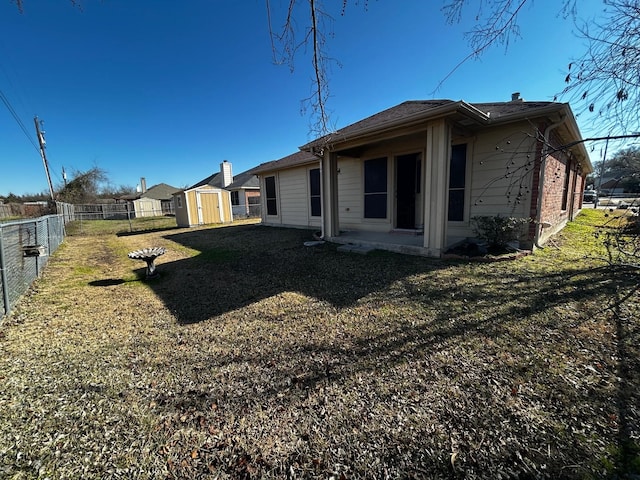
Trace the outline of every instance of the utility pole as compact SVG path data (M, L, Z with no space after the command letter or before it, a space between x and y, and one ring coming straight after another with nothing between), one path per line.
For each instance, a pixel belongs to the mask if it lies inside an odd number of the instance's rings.
M50 175L48 163L45 152L46 142L44 138L44 133L46 132L41 132L37 116L34 116L34 122L37 136L40 148L40 153L42 158L47 179L50 192L51 200L54 200L54 193Z

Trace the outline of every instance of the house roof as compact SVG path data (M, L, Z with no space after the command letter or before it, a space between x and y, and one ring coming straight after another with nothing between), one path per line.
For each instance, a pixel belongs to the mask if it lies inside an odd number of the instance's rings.
M223 177L221 172L214 173L193 185L183 190L189 190L204 186L209 186L226 189L227 190L233 190L259 188L259 181L254 172L255 168L254 168L233 176L233 182L227 186L223 187Z
M161 183L151 187L145 192L140 195L139 198L148 198L160 200L171 200L173 193L177 192L180 190L165 183Z
M587 169L591 170L588 154L582 142L573 142L582 138L574 116L567 103L526 101L519 99L506 102L472 103L443 99L441 100L417 100L407 101L366 118L319 138L300 147L301 151L317 152L325 148L338 149L341 144L367 143L372 137L401 128L421 125L430 120L447 117L453 119L460 125L466 127L490 126L529 119L551 116L563 120L574 149L578 150L589 163Z
M487 125L510 121L557 112L565 108L566 104L555 102L530 102L519 100L506 102L472 103L443 99L441 100L415 100L407 101L347 126L304 145L299 149L309 151L316 147L323 147L330 144L339 143L372 132L424 121L441 117L456 115L470 119L475 123Z
M277 160L266 162L256 167L252 171L256 174L261 174L272 170L290 168L307 164L317 163L319 160L317 156L305 151L300 151Z
M228 190L251 189L257 189L260 187L258 178L254 172L255 168L233 176L233 182L225 188Z
M621 178L611 178L605 181L603 178L602 184L601 182L600 188L608 189L623 188L620 186L621 180Z
M207 177L193 185L188 187L183 190L189 190L207 185L215 187L222 188L222 175L219 171Z
M568 104L556 102L531 102L520 100L505 102L472 103L442 99L440 100L419 100L407 101L347 126L332 133L319 138L300 147L300 151L280 159L264 163L253 169L255 173L262 174L270 171L319 162L318 157L312 153L328 146L332 147L343 142L348 142L361 137L365 142L367 136L377 134L384 131L413 124L418 124L430 119L453 116L457 121L467 126L472 124L488 126L554 114L563 113L570 132L573 138L582 138ZM588 161L588 154L583 144L574 145ZM589 162L588 170L592 169Z

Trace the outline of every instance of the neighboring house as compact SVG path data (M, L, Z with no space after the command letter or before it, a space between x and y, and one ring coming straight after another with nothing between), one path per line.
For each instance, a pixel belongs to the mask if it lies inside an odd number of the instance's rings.
M161 201L156 199L144 197L139 197L134 200L130 203L133 205L132 211L133 210L135 218L148 217L161 216L163 215Z
M149 205L153 204L155 215L170 215L174 214L173 194L181 190L165 183L161 183L151 187L147 190L142 192L138 198L134 202L135 212L138 217L138 208L135 203L138 202L142 205L146 201Z
M147 189L146 184L146 179L141 176L138 188L138 193L131 195L124 195L115 199L116 203L127 204L132 216L136 218L145 217L169 215L173 215L173 193L177 192L180 190L165 183L157 184Z
M226 190L230 191L232 207L234 217L249 217L260 216L260 187L258 177L253 173L252 169L235 176L231 175L232 182L224 186ZM231 164L227 162L229 171L231 172Z
M586 175L593 170L573 114L568 104L552 102L525 102L515 93L510 102L470 104L464 101L441 100L405 102L300 147L301 152L256 167L262 191L263 223L267 225L319 228L321 237L334 242L370 245L396 251L438 257L451 247L475 235L472 218L476 216L508 216L534 219L527 230L523 230L520 241L522 248L532 248L543 243L576 215L581 207Z
M601 196L614 195L618 194L622 194L626 191L623 186L621 186L621 178L603 178L599 189Z
M258 177L252 173L247 172L245 177L241 174L233 178L239 178L230 185L226 188L230 190L234 216L261 217L261 197Z

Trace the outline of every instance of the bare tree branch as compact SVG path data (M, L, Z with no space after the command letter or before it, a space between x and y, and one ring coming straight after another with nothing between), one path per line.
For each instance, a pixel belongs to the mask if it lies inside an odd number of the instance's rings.
M340 64L330 57L326 50L326 35L331 29L333 18L322 9L319 0L290 0L282 28L276 33L273 26L271 0L266 0L269 27L274 63L279 65L287 64L293 73L296 60L308 48L310 52L310 62L313 69L311 95L301 101L301 110L303 114L310 108L312 112L312 118L310 128L312 133L317 136L322 136L330 132L330 117L326 106L329 96L328 66L332 62ZM301 4L304 8L305 14L297 14L297 9ZM300 41L297 36L301 28L303 32ZM343 0L343 14L346 7L347 1ZM297 15L303 19L299 27Z
M478 58L489 48L498 43L508 46L511 38L521 36L517 20L518 14L529 0L497 0L493 1L481 0L476 20L482 17L482 9L485 4L493 4L493 8L485 23L477 25L474 29L466 34L472 51L448 72L446 76L439 82L433 92L439 91L443 84L463 65L473 58ZM463 8L468 0L454 0L442 9L449 23L459 23L462 17Z
M565 81L567 85L559 95L581 105L577 111L578 115L595 114L594 121L598 122L600 128L610 131L632 132L640 129L640 42L640 2L636 0L606 0L602 18L583 22L578 28L578 35L585 40L587 51L570 63Z
M591 116L598 128L606 131L631 132L640 130L640 0L603 0L605 8L599 18L577 21L579 0L562 0L559 13L562 17L575 23L578 37L585 40L585 53L576 55L569 65L565 80L567 86L556 95L554 99L564 98L580 106L576 111L578 115ZM526 3L534 5L534 0L477 0L476 26L466 35L471 52L452 69L437 85L435 92L465 63L480 56L490 47L499 44L507 48L511 39L520 36L518 17ZM470 4L469 0L449 0L442 10L448 23L459 23Z

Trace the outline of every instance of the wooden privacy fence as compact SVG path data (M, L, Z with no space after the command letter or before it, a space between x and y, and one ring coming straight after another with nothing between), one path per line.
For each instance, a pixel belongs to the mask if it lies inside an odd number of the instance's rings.
M31 219L0 223L0 312L3 316L9 313L18 300L28 289L35 279L39 277L46 265L49 257L59 246L63 242L65 234L65 217L62 213Z
M14 219L34 218L52 214L63 214L65 224L74 219L74 205L67 203L55 201L42 202L37 202L0 204L0 220L9 218Z
M9 217L13 215L11 205L5 204L0 204L0 218L4 218Z

